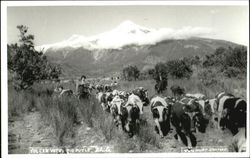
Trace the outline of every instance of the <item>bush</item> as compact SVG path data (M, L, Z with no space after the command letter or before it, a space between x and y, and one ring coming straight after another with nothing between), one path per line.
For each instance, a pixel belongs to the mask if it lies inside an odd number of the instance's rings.
M237 77L240 75L246 75L247 69L247 48L244 46L237 46L234 48L230 48L232 47L226 48L221 47L217 49L216 50L213 54L209 55L207 55L205 60L203 63L203 67L207 68L211 67L215 67L220 70L222 71L225 76L230 78L233 77Z
M223 75L229 78L231 78L238 77L241 73L242 75L242 71L240 69L233 67L228 67L224 70L223 74L225 74Z
M140 72L138 68L136 67L138 66L134 66L130 65L126 67L122 70L122 73L124 80L132 81L133 80L137 80L139 78L140 74Z
M193 72L191 68L191 65L190 65L183 60L171 60L166 63L169 74L174 78L178 79L185 78L190 78Z
M60 67L50 65L42 52L39 52L34 49L34 42L33 44L34 36L32 35L27 35L28 27L21 25L16 27L20 30L20 35L19 44L15 43L7 46L8 58L8 70L12 73L14 86L17 90L27 89L31 87L35 81L37 81L49 78L49 79L54 78L58 78L61 71Z

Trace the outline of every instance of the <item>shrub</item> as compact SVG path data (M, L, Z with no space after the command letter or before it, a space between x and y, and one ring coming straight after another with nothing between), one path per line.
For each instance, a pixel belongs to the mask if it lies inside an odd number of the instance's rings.
M58 78L61 71L60 67L49 64L45 55L44 57L42 52L39 52L34 49L34 42L33 44L34 36L32 35L27 35L28 27L21 25L16 27L19 29L20 35L19 44L15 43L7 46L8 58L8 69L11 74L12 72L12 77L15 88L19 90L26 89L30 88L36 80L37 81L42 80L47 78L51 79L52 78Z
M136 67L138 66L134 66L130 65L126 67L122 70L122 74L124 79L129 81L136 80L139 78L140 72L138 68Z
M238 77L241 73L242 75L242 71L240 69L233 67L228 67L224 70L223 74L225 74L223 75L229 78L231 78Z
M244 46L237 46L234 48L230 48L232 47L226 48L221 47L217 49L216 49L214 53L210 55L207 55L205 60L203 63L203 67L207 68L211 67L215 67L220 70L222 71L225 76L230 78L233 77L237 77L240 75L246 75L247 69L247 48Z
M193 72L191 68L191 65L190 65L183 60L171 60L166 63L169 74L173 77L178 79L183 78L190 78Z

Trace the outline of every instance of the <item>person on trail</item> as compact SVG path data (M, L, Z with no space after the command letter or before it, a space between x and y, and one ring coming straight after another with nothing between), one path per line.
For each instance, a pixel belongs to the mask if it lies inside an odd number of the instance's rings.
M89 97L90 93L88 83L86 81L86 76L82 75L80 79L80 82L77 82L76 85L76 92L78 99L85 99Z
M79 100L81 100L87 98L88 98L89 94L88 90L88 86L86 80L86 76L84 75L82 75L80 79L81 80L77 80L76 85L76 95ZM75 107L76 109L76 113L74 115L74 124L79 125L83 124L83 120L81 111L81 107L77 106Z

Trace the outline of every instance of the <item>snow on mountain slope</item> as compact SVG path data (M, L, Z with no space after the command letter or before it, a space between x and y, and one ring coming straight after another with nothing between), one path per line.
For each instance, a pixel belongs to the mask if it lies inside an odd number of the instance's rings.
M212 33L212 30L208 28L196 27L185 27L181 29L177 30L172 29L168 28L155 29L143 27L136 24L130 21L123 21L119 26L112 30L96 35L90 37L86 37L79 35L73 35L68 39L57 43L44 45L36 47L37 50L43 50L44 53L49 49L57 50L57 49L69 47L73 48L77 48L82 47L85 49L90 50L113 49L122 49L124 46L133 44L138 46L145 45L153 45L161 41L169 39L184 39L195 36L201 37L205 37L207 35Z

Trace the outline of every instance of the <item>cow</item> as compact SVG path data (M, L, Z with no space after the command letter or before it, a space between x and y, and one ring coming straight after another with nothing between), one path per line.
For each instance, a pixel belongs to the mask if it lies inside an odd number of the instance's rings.
M233 149L237 152L246 152L246 128L244 127L245 128L240 128L238 133L233 137L232 141L232 145Z
M162 80L158 81L155 85L155 91L159 94L163 93L163 91L167 89L168 83L168 81L166 80Z
M218 93L215 97L216 100L215 105L216 103L215 107L216 105L215 111L216 109L216 117L218 122L217 125L218 129L221 130L221 126L220 124L221 122L222 112L224 108L225 101L229 98L233 98L235 97L231 94L224 92L220 92L222 93ZM222 123L223 125L223 120Z
M111 102L113 98L112 94L108 92L109 93L100 92L97 94L97 98L103 109L105 111L109 112L110 110Z
M98 92L103 92L104 90L104 86L99 84L98 83L95 87L95 88L97 91Z
M126 116L127 118L127 114L126 110L123 105L124 104L124 100L119 97L120 96L116 96L112 99L111 103L111 107L110 108L111 114L113 117L115 123L118 128L119 126L119 129L123 129L124 131L125 122Z
M139 107L135 104L129 104L125 107L126 109L127 115L122 115L122 118L126 118L125 131L128 132L129 136L132 137L137 131L138 133L139 125L140 111Z
M208 122L209 121L205 119L203 115L202 108L199 104L193 101L189 100L183 100L181 101L177 101L172 107L171 114L171 122L173 126L174 126L176 130L175 139L179 139L177 138L180 137L182 141L186 146L191 147L189 142L191 142L192 147L195 147L197 144L196 138L193 133L194 131L195 133L197 128L199 132L204 133L205 133ZM187 140L189 139L190 141Z
M118 94L120 97L121 98L126 101L127 101L129 96L131 93L130 93L123 91L119 91Z
M143 114L143 103L139 97L139 96L136 95L132 93L133 94L129 95L128 100L125 105L125 107L129 105L137 105L139 108L139 113L142 114Z
M158 134L163 138L165 136L166 136L170 129L170 107L167 103L164 98L157 96L156 96L151 99L150 104L151 110L155 124L156 124L155 129Z
M172 106L176 101L177 100L173 97L169 96L165 97L164 98L164 99L167 103L168 105Z
M240 98L228 98L224 101L223 108L221 115L221 118L219 124L222 129L223 129L226 127L231 131L234 136L237 132L238 134L238 129L242 127L246 127L246 118L247 118L246 114L246 110L247 106L246 101Z
M139 87L133 90L132 91L133 94L138 96L143 103L143 106L147 106L149 104L148 91L142 87Z
M112 95L114 96L119 94L119 91L115 89L112 91Z
M199 100L205 100L206 98L204 94L198 93L192 94L190 93L186 93L185 95L186 97L195 98Z
M107 92L112 92L112 89L110 85L106 84L104 86L104 91Z
M212 123L213 127L216 127L215 118L215 113L216 115L215 111L217 104L216 105L216 100L214 97L213 99L199 100L197 101L202 107L205 113L205 115L209 117Z

